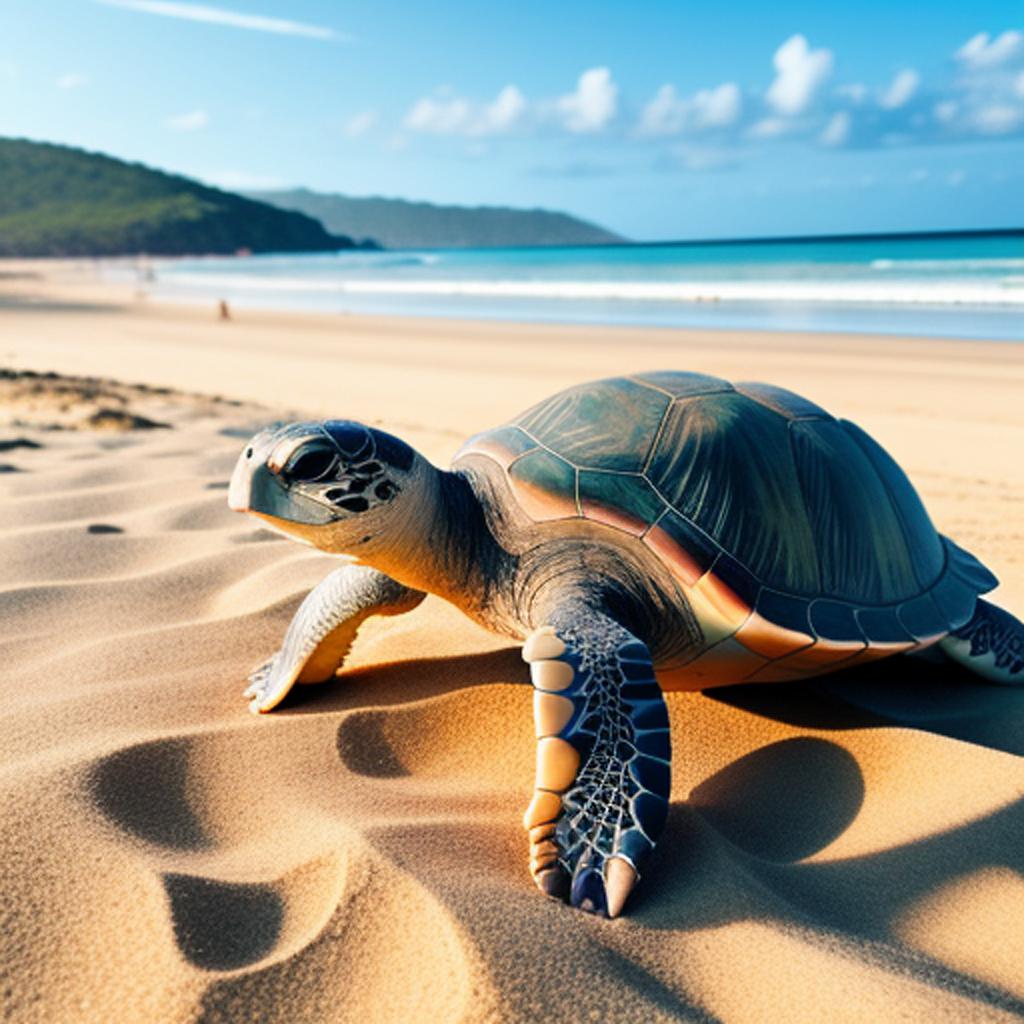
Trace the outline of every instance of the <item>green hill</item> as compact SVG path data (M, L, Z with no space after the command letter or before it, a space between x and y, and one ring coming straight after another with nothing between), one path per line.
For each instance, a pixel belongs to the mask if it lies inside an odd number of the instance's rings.
M231 254L243 248L256 252L326 251L354 247L350 238L333 236L314 218L200 184L193 180L70 147L17 139L0 139L0 256L97 256L147 253L157 255Z
M623 242L623 238L603 228L564 213L540 209L446 206L379 197L359 198L296 189L287 191L247 193L252 197L286 209L299 211L319 219L328 230L341 232L354 238L369 237L388 248L430 248L593 245Z

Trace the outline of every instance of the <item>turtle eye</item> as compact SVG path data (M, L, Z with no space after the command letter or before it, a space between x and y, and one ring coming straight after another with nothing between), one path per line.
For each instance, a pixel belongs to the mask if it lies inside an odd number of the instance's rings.
M289 478L295 481L306 482L313 482L323 478L334 469L338 461L336 453L324 448L313 448L303 452L287 466L286 471Z

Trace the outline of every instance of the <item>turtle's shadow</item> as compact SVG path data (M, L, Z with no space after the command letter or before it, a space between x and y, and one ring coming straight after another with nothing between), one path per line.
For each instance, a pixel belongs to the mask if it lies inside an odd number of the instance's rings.
M778 863L792 863L817 853L844 832L860 811L865 793L864 778L855 758L844 748L830 741L810 737L797 737L770 743L741 756L696 786L685 803L724 838L757 858Z
M797 684L750 684L705 691L705 697L772 720L815 730L830 730L900 726L921 730L1024 756L1024 686L1010 687L989 684L951 662L937 663L914 657L896 657Z
M776 744L734 762L696 788L692 796L712 803L673 802L664 833L641 886L631 901L631 910L645 925L660 928L709 928L739 919L764 916L765 896L776 916L833 926L872 938L892 940L892 925L907 908L953 879L995 867L1024 871L1024 847L1007 843L1008 837L1024 835L1024 800L1017 800L962 825L903 844L856 856L820 861L790 861L778 854L800 853L796 841L772 840L758 848L755 841L770 830L784 831L791 822L804 823L803 837L812 838L805 825L819 815L832 824L822 826L821 839L854 807L851 779L837 758L830 771L815 779L807 776L802 787L785 792L782 780L735 787L736 769L742 762L784 744ZM831 802L837 793L846 810L838 812ZM744 828L758 817L764 823Z
M496 684L529 685L529 676L518 647L509 647L490 652L399 660L343 671L335 678L325 683L295 686L275 713L315 714L375 706L389 706L415 702L474 687Z

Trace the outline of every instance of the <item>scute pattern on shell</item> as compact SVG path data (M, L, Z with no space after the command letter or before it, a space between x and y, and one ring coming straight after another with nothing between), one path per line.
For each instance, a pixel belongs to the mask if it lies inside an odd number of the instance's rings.
M768 384L737 384L695 373L660 372L593 382L566 390L529 409L513 423L470 439L460 455L485 454L505 467L517 502L537 522L578 517L600 522L640 538L690 584L710 572L768 622L837 643L913 645L963 625L970 617L976 597L996 584L993 576L973 558L938 535L913 487L891 457L863 431L796 394Z

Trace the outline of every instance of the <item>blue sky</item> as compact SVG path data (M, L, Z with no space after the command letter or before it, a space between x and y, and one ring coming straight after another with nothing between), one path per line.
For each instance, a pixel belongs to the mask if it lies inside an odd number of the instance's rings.
M70 143L198 177L230 188L291 186L472 204L491 203L563 208L639 239L740 236L1024 225L1024 4L1005 2L860 3L758 2L585 2L485 4L302 0L234 0L204 4L166 0L5 0L0 11L0 134Z

